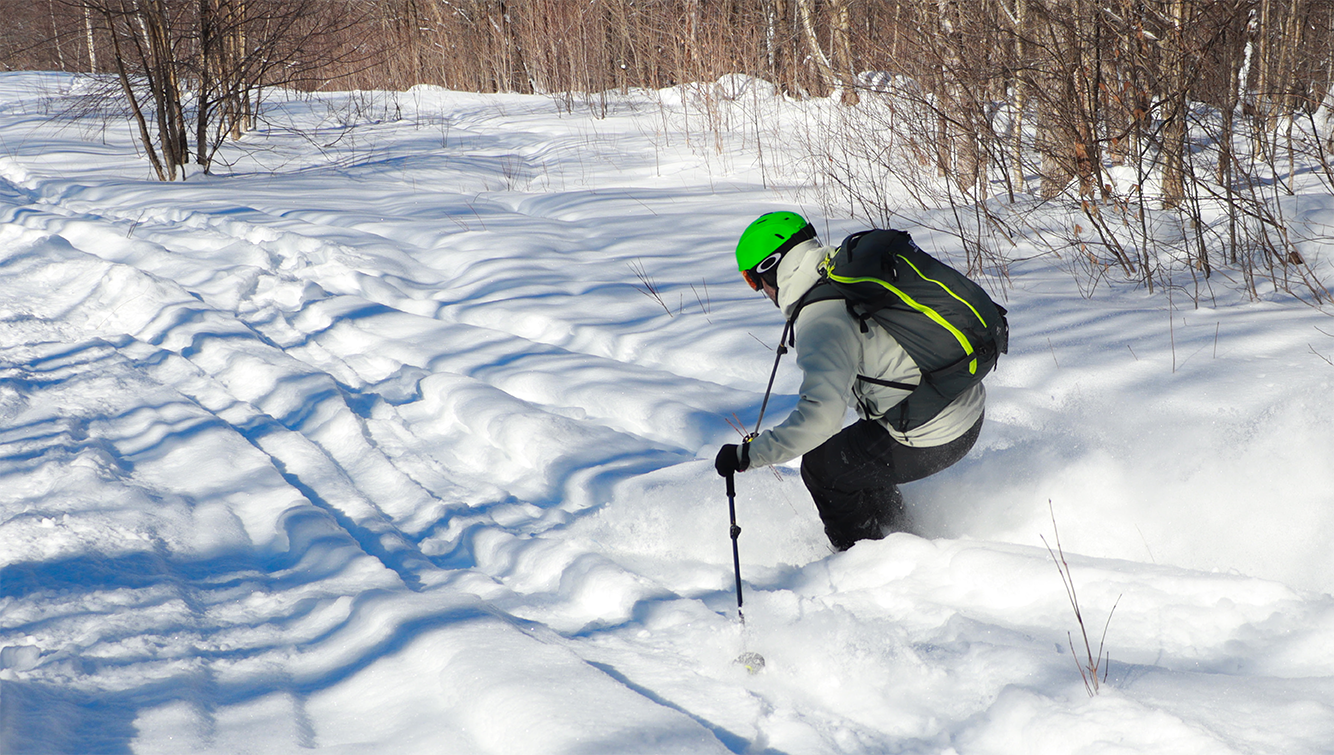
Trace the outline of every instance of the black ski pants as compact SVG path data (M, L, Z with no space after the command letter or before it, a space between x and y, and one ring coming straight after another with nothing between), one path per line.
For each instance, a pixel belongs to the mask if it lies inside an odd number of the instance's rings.
M827 534L834 547L841 551L864 539L879 539L906 526L904 504L898 485L927 477L953 465L967 454L978 438L983 419L979 420L959 438L941 446L911 447L899 443L877 422L863 419L847 427L804 456L801 466L802 478L813 498Z

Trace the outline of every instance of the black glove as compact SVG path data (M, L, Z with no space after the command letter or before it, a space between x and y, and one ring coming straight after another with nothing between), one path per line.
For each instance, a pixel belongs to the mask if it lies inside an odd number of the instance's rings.
M749 466L749 459L748 444L742 444L739 452L736 443L722 446L715 460L715 468L720 477L729 477L737 472L745 471Z

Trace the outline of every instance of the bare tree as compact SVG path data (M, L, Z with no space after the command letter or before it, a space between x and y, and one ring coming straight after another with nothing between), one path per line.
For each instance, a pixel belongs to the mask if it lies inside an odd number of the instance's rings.
M117 77L119 96L134 119L149 160L160 181L186 177L184 166L192 159L206 173L227 138L237 139L255 127L263 89L270 87L316 87L337 76L335 60L345 67L368 55L346 55L350 47L340 36L362 19L355 5L339 0L197 0L188 4L166 0L63 0L85 18L91 51L95 32L109 40L111 64Z

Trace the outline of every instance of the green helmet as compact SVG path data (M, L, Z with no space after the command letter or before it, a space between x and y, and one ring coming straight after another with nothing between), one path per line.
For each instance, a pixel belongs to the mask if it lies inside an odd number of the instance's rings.
M767 257L777 252L784 252L801 242L815 237L815 230L803 216L792 212L781 211L763 214L748 226L739 238L736 249L736 257L739 270L744 272L753 268Z

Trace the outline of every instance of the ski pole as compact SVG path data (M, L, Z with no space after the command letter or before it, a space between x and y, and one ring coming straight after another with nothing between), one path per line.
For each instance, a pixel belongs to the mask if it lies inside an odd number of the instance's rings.
M726 484L731 524L730 529L734 562L734 569L739 623L742 629L744 644L745 620L742 609L743 601L739 560L738 539L742 529L736 524L734 474L727 474L726 479ZM743 653L735 659L734 663L742 666L752 675L759 673L766 666L766 661L762 655L756 652L745 651L743 643Z
M743 600L742 595L742 585L739 562L738 540L741 530L736 521L734 474L729 473L726 477L726 490L729 504L730 532L734 562L735 583L739 618L743 626L745 621L742 611Z

